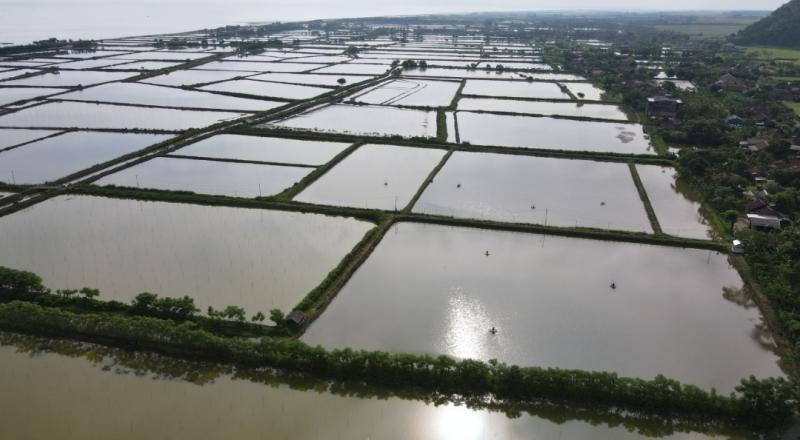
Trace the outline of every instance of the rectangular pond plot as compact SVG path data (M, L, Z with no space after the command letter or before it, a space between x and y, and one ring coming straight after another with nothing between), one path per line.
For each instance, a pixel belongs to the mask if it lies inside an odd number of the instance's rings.
M271 124L281 127L313 131L382 136L388 136L397 135L405 137L436 137L437 125L436 113L431 111L374 106L329 105Z
M157 76L141 80L141 82L151 84L171 86L189 86L228 80L239 77L249 76L255 74L252 72L228 71L198 70L191 69L189 70L180 70Z
M554 69L550 66L545 64L528 62L502 60L484 59L480 67L489 66L492 68L496 68L502 65L504 69L525 70L550 71Z
M99 59L93 60L89 60L70 61L59 65L59 69L81 70L84 69L94 69L117 65L130 62L125 60L103 59Z
M304 140L274 137L249 136L230 134L222 134L208 138L175 151L174 154L190 156L265 162L312 165L318 166L327 163L351 144L344 143Z
M137 52L117 55L106 59L127 60L150 60L154 61L171 60L185 62L208 57L212 54L204 53L180 52L154 51L147 52Z
M677 171L673 168L649 165L636 165L637 171L648 195L662 230L667 234L690 238L707 239L711 237L712 229L709 223L703 216L701 212L702 207L699 201L691 196L691 192L677 180Z
M139 62L130 62L123 64L119 64L104 68L104 70L134 70L138 71L143 70L157 70L171 68L179 65L182 63L174 62L152 61L141 61Z
M562 90L557 83L549 82L500 81L486 80L467 80L466 84L461 94L468 95L510 97L541 99L561 99L568 100L572 98Z
M355 75L380 75L386 73L388 66L384 65L354 64L338 64L314 70L313 73L324 74Z
M22 69L20 70L8 70L0 72L0 81L5 81L24 75L37 72L36 70L28 69ZM0 85L8 85L8 82L2 82Z
M446 118L447 134L447 143L457 143L458 140L456 123L455 118L454 112L449 111L445 113Z
M187 159L167 157L158 157L102 178L94 183L103 186L116 186L175 191L188 191L200 194L219 195L248 198L274 195L295 184L312 171L310 167L283 166L195 159Z
M29 142L49 136L60 132L56 130L18 129L4 129L0 128L0 149L11 147L20 144Z
M407 79L394 79L379 85L351 98L355 101L369 104L435 107L445 107L449 106L460 86L460 82L454 81L434 81Z
M306 72L310 70L326 66L325 64L308 64L285 62L262 62L240 61L216 61L196 67L196 69L225 70L231 70L255 72L288 72L292 73L299 72Z
M145 148L168 139L169 135L159 135L124 133L90 132L70 132L5 151L0 153L0 182L22 184L36 184L54 181L90 167Z
M285 105L285 102L235 97L200 91L194 91L136 83L113 83L59 95L58 99L82 101L96 101L114 103L166 107L177 107L216 110L249 111L262 111Z
M466 111L479 111L513 113L536 115L602 119L624 121L628 120L627 116L618 106L612 105L569 102L529 101L522 100L504 99L461 98L456 109Z
M400 223L392 227L367 261L362 265L332 303L302 337L305 342L330 348L353 348L405 353L444 354L460 358L493 359L512 364L614 372L621 375L650 379L659 374L708 389L730 392L743 378L752 374L762 378L782 375L770 336L766 331L760 313L742 290L743 282L724 256L710 251L420 224Z
M295 382L280 375L236 374L234 369L147 354L132 354L123 350L0 332L0 360L4 374L0 376L0 388L14 405L8 405L0 415L4 436L10 439L43 439L76 440L110 438L117 440L136 440L152 438L210 440L224 438L267 438L271 440L311 439L321 437L343 439L506 439L525 438L587 440L642 440L655 437L647 420L641 423L630 418L623 426L600 414L582 409L574 410L545 405L511 416L501 412L446 403L427 403L425 394L405 393L402 398L379 389L373 395L362 388L335 383L333 389L321 381L306 380ZM656 436L663 440L708 440L725 438L697 433L683 434L676 428L675 435ZM152 422L130 424L131 414ZM736 440L756 440L756 436L736 435ZM109 396L126 396L109 405ZM64 407L69 407L69 418L63 415ZM36 423L41 418L49 423Z
M26 78L6 81L1 84L5 86L24 86L47 87L65 87L88 86L108 82L116 81L128 78L137 74L130 72L113 72L91 71L69 71L65 70L58 73L47 73Z
M570 83L566 85L569 90L574 95L580 100L589 100L598 101L602 100L602 95L606 92L588 83Z
M526 148L534 148L579 151L596 151L629 154L656 154L640 124L568 120L545 117L502 115L484 113L458 112L457 117L461 143Z
M359 148L330 170L296 197L297 201L327 205L389 210L401 210L409 203L427 177L445 154L445 150L369 144Z
M257 96L298 100L309 99L325 93L331 92L331 88L325 88L292 84L287 84L244 79L242 80L235 80L217 83L201 87L202 90L242 94L253 95Z
M281 73L265 73L253 76L251 79L282 83L309 85L330 86L334 87L351 85L371 79L369 77L349 75L331 75L307 73L305 74ZM339 81L344 79L344 83Z
M349 61L353 59L348 56L342 55L331 55L327 56L308 56L293 58L291 62L298 63L312 63L325 64L340 63Z
M101 299L129 302L140 292L148 291L162 296L177 297L187 295L194 298L196 306L204 312L209 305L218 309L230 305L242 306L250 316L258 311L267 312L273 308L289 311L329 273L374 224L347 218L264 210L139 201L82 196L58 196L21 211L0 218L0 236L4 242L0 249L0 266L32 271L42 277L46 285L61 289L88 286L101 289Z
M196 111L111 105L77 102L52 102L0 116L0 127L40 127L114 129L147 129L177 131L203 127L242 117L242 113L211 111Z
M570 227L585 227L643 232L653 232L627 165L623 163L616 163L483 153L455 152L415 204L414 212L464 218L471 218L518 223L531 223Z
M485 79L516 80L525 80L529 78L533 80L562 81L573 81L582 80L582 77L569 74L534 72L520 72L488 70L479 68L471 70L463 69L434 68L423 69L403 69L403 76L443 77L448 78Z

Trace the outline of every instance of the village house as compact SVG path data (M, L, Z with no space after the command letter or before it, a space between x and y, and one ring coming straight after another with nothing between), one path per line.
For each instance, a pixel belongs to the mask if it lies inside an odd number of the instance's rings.
M747 140L740 142L740 146L744 149L750 152L757 152L765 150L769 147L769 142L767 139L759 138L752 138Z
M755 198L746 204L745 209L746 215L750 228L779 230L784 227L789 226L792 222L790 218L784 214L774 209L761 199Z
M651 117L655 116L670 117L676 116L682 104L682 100L664 96L656 96L647 99L646 110L646 114Z
M730 91L743 92L748 88L745 82L737 78L730 73L726 73L720 77L716 84L722 88L722 89Z
M744 124L744 119L739 116L735 115L733 115L726 118L726 124L730 127L735 128L739 128L743 126Z

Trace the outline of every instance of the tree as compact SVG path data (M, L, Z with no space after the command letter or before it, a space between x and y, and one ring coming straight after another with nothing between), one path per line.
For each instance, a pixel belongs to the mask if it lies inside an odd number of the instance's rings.
M345 49L344 54L351 57L355 57L358 55L359 51L358 47L354 46L355 45L350 45Z
M285 325L285 316L283 312L281 310L277 309L273 309L269 311L270 315L270 320L274 322L276 326L282 327L281 326Z
M265 314L264 313L259 311L250 319L254 322L263 322L266 318Z
M344 85L346 83L346 79L344 78L339 78L337 81L338 84L340 85Z
M43 294L49 292L42 283L42 279L37 275L31 272L12 269L0 266L0 297L19 298L27 298Z
M99 289L89 288L90 287L85 287L80 290L80 292L84 298L91 299L98 297L100 293Z

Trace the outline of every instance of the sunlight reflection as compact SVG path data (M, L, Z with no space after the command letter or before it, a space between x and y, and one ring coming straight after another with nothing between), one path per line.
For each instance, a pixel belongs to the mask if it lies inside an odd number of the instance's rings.
M490 355L488 344L491 339L498 336L489 333L489 329L496 325L492 320L488 312L478 299L468 296L461 287L452 287L448 299L448 315L446 319L446 328L444 338L444 353L461 358L487 359Z
M484 438L484 433L486 421L486 413L476 412L465 407L448 405L449 406L440 407L434 412L435 418L433 422L434 429L436 434L434 438L441 439L466 440Z

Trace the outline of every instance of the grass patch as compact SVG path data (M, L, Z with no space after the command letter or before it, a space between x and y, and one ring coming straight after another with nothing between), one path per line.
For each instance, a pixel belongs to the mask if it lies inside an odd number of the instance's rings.
M739 24L731 23L695 23L693 24L656 25L655 28L662 31L671 31L689 35L694 37L723 38L745 28L750 23L743 23Z
M785 105L791 109L799 116L800 116L800 102L798 102L784 101L784 105Z
M756 56L756 59L772 60L772 59L792 62L795 64L800 64L800 49L775 48L765 47L745 47L745 54Z

